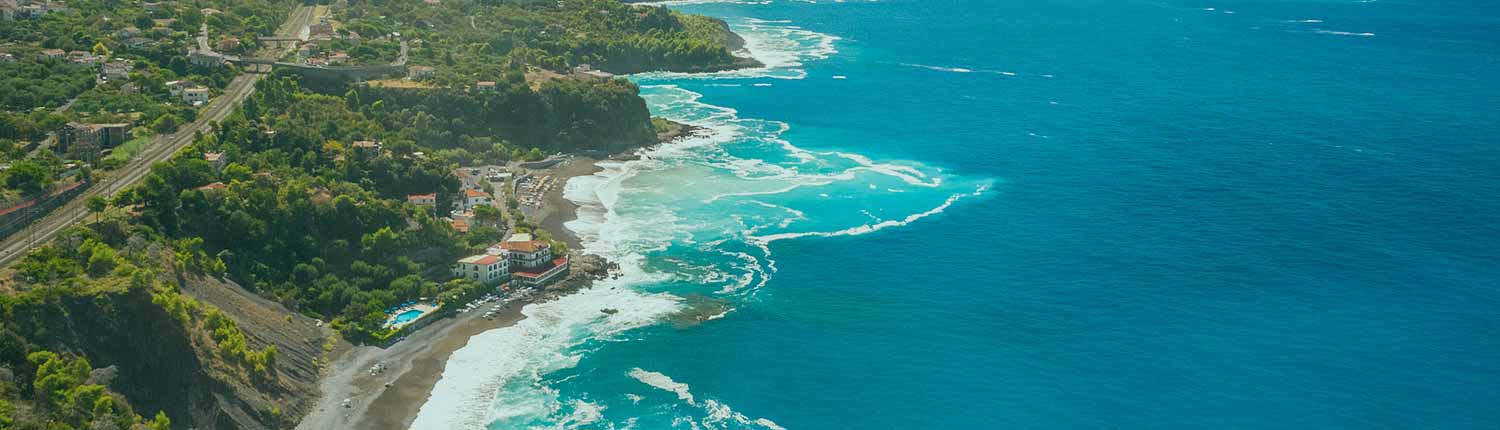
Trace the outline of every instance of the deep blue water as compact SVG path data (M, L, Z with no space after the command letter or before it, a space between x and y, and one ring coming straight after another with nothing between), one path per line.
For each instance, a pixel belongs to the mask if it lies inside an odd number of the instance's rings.
M767 22L840 37L829 58L805 61L805 79L639 77L649 95L691 90L705 104L736 109L738 117L780 121L790 127L778 137L807 151L853 153L949 175L943 186L894 199L859 184L832 193L776 196L775 206L799 207L818 228L838 208L862 208L885 220L920 212L979 182L989 191L906 225L861 234L773 240L756 260L776 266L752 294L723 294L735 311L699 325L654 324L576 346L580 360L541 377L568 414L575 399L602 406L602 417L581 428L753 428L743 421L714 421L705 399L789 429L1184 428L1500 428L1500 176L1500 6L1486 1L1180 1L978 0L812 3L776 1L765 4L696 4L674 8L726 18L739 29ZM627 215L631 204L729 183L678 169L624 181L648 192L621 194L618 212ZM694 248L704 234L691 229L666 247L644 252L647 271L672 272L714 247L740 252L734 241ZM647 385L636 367L690 386L694 404ZM726 217L745 209L717 202L670 212L683 219ZM682 278L643 287L650 292L699 293ZM773 156L771 150L725 145L739 157ZM571 422L497 420L491 429ZM682 111L652 98L657 114L683 119Z

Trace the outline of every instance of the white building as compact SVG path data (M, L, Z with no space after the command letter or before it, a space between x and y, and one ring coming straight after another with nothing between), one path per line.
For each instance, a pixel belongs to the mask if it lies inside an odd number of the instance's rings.
M502 256L486 254L479 254L458 260L458 264L453 269L454 275L465 279L469 279L487 285L497 285L509 277L509 262Z
M184 102L190 105L196 106L208 103L210 93L208 88L204 87L192 87L183 89L181 94Z
M552 251L548 242L535 240L530 234L515 234L499 245L500 249L504 251L506 256L518 270L526 269L530 270L549 267L553 259Z
M476 207L482 205L489 205L493 206L493 197L481 190L472 189L464 190L464 197L462 203L462 207L463 211L471 211Z

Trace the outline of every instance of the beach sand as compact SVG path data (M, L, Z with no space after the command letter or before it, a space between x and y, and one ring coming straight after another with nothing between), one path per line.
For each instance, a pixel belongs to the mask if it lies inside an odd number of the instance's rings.
M576 250L581 248L581 243L576 235L565 227L565 223L576 219L577 205L563 196L564 186L558 186L547 192L544 198L545 208L537 211L537 225L553 234L555 238L564 242L572 249ZM544 172L559 178L565 184L568 179L578 176L592 175L602 170L595 164L599 161L593 158L578 156L568 162Z

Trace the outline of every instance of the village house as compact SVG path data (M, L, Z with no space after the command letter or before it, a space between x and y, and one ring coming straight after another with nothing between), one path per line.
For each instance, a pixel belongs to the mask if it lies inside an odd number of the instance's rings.
M502 256L486 254L479 254L460 259L453 269L454 275L465 279L470 279L485 285L493 286L498 285L509 277L510 272L509 262Z
M480 81L475 83L475 90L478 92L493 92L497 90L496 82L492 81Z
M450 226L458 233L467 233L469 230L469 225L467 222L460 220L454 220L450 222Z
M595 69L589 64L585 63L574 67L572 70L574 74L594 77L602 79L611 79L615 76L610 73Z
M224 152L205 152L203 157L205 161L211 164L216 172L222 171L228 162Z
M16 60L14 55L7 52L0 52L0 62L12 62Z
M461 206L463 211L471 211L476 207L482 205L493 205L493 199L491 195L481 190L471 189L464 190L464 195Z
M19 9L19 3L15 0L0 0L0 21L11 21L15 19Z
M193 65L206 67L219 66L223 64L224 60L223 56L215 52L208 50L199 50L195 48L188 50L188 54L189 60Z
M139 36L141 32L140 32L139 28L132 26L128 26L116 32L119 37L127 39Z
M349 63L350 57L346 52L342 51L336 51L328 56L328 64L340 64Z
M165 84L167 87L171 96L175 97L179 97L185 89L196 86L192 82L184 80L176 80L174 81L170 81Z
M149 38L141 37L132 37L124 41L128 48L137 49L142 48L151 45L155 41Z
M409 202L415 205L424 206L430 206L435 204L436 200L436 193L430 193L426 194L415 194L407 196Z
M352 142L351 148L363 154L370 156L374 156L379 155L381 149L381 145L379 142L370 140Z
M218 49L222 51L235 51L239 50L241 46L241 42L239 39L227 37L222 39L218 43Z
M203 191L216 191L226 189L227 185L221 182L215 182L197 187L196 190Z
M182 89L181 95L184 102L190 105L197 106L208 103L210 92L208 88L199 86L195 86L193 87Z
M102 64L100 76L105 81L113 80L118 81L122 81L128 78L128 74L133 70L134 63L122 60L118 60Z
M67 52L60 49L42 49L39 54L42 60L57 60L66 57Z
M416 65L408 67L408 77L411 79L421 79L433 76L435 70L433 67L427 66Z
M70 62L82 64L95 64L100 61L100 57L94 55L90 52L86 51L69 51L67 57Z

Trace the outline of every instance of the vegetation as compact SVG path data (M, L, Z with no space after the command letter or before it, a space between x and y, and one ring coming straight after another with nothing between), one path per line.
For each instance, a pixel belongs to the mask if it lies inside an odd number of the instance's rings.
M484 0L472 2L444 2L436 6L419 2L361 2L352 4L341 16L346 31L355 31L366 39L398 32L407 38L423 41L411 51L412 63L438 66L438 80L452 86L470 85L476 77L482 80L498 80L502 71L534 66L559 72L584 63L619 74L655 70L688 71L720 70L748 65L731 54L734 37L722 22L706 17L683 15L661 7L631 5L612 0Z
M413 62L439 68L426 89L354 87L318 94L284 74L264 79L241 108L168 161L153 166L141 184L110 198L87 201L91 224L72 228L22 258L0 287L0 374L0 412L0 428L168 430L172 421L162 412L146 420L92 366L90 344L79 340L79 320L146 323L162 338L186 337L205 364L253 384L277 380L275 346L255 344L228 315L179 291L187 276L224 277L309 316L325 319L349 340L376 343L397 334L384 328L385 310L403 301L432 296L453 307L491 289L450 275L450 262L499 240L508 217L520 231L535 231L510 200L510 210L476 209L476 228L460 234L438 217L460 189L452 170L460 166L540 159L555 151L612 150L652 143L656 129L635 86L626 80L530 73L543 69L558 73L585 62L616 73L649 70L710 70L743 65L728 52L733 40L718 21L608 0L522 0L465 2L356 2L339 13L341 34L362 33L331 42L331 49L348 50L357 62L389 62L397 31L413 44ZM293 3L279 0L189 0L148 12L140 2L81 0L66 2L73 12L0 24L0 34L19 61L0 68L0 161L6 165L0 183L7 197L34 195L57 185L70 170L89 176L48 151L29 152L29 147L70 120L136 123L136 138L105 160L105 166L122 164L152 135L194 119L194 109L170 102L165 81L187 78L208 86L223 86L237 71L191 67L181 57L199 23L254 50L255 36L268 34ZM41 49L85 50L132 64L127 79L95 79L94 69L66 61L39 59ZM406 204L407 194L437 193L437 209ZM202 159L207 152L222 152L230 162L219 167ZM497 81L495 91L475 91L475 80ZM534 232L564 254L567 247L538 229ZM133 26L151 43L126 43ZM379 148L351 145L357 141L378 141ZM110 339L88 327L89 340Z

